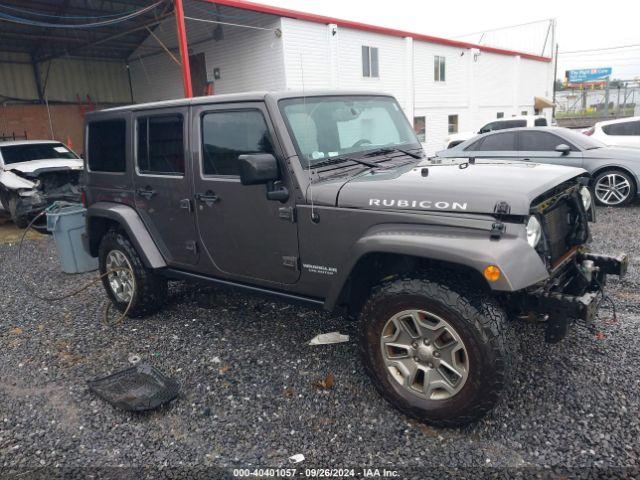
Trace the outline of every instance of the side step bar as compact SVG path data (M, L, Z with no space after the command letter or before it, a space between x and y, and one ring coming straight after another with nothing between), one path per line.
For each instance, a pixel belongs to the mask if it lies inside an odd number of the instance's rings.
M289 302L296 303L317 308L323 308L325 302L319 299L301 296L285 292L277 291L227 280L211 277L195 273L182 271L173 269L163 269L157 272L167 278L183 280L188 280L203 283L211 283L215 285L232 289L240 289L255 294L270 297L280 298Z

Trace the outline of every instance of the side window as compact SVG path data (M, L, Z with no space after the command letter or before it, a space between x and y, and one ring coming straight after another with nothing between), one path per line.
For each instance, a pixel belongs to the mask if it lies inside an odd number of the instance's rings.
M490 122L482 127L479 131L479 133L486 133L491 131L495 129L496 128L494 128L497 122Z
M88 128L88 150L87 155L89 170L96 172L118 173L125 172L126 168L126 122L123 118L116 120L110 120L91 122Z
M476 150L477 151L510 151L515 150L515 143L516 135L514 131L485 136L482 142Z
M529 131L521 131L519 134L519 150L524 151L554 151L557 146L561 144L568 144L568 142L553 134L545 132ZM576 150L573 146L571 150Z
M139 173L169 175L184 175L185 169L183 131L183 119L181 115L167 115L139 118L137 122L137 163Z
M631 122L622 122L604 126L601 129L608 135L631 136L640 135L640 121L633 121Z
M549 126L547 121L546 118L538 118L534 120L534 126L539 127Z
M204 175L218 175L239 176L238 157L243 154L264 153L274 154L265 120L261 112L257 110L244 110L242 111L225 111L205 113L202 117L201 125L202 131L202 170Z

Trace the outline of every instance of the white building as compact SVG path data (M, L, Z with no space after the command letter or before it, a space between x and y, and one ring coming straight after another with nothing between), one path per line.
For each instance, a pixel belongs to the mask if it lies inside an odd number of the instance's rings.
M536 97L551 97L553 85L553 65L549 58L507 50L476 45L298 12L236 0L217 0L213 2L190 0L185 2L185 10L194 96L213 91L217 94L256 90L305 89L325 88L373 90L394 94L419 132L423 128L427 150L440 149L449 133L472 130L494 118L534 113ZM176 53L144 54L161 43L174 53L177 43L175 21L170 17L156 28L151 36L129 58L134 102L144 102L183 97L183 88L181 72Z

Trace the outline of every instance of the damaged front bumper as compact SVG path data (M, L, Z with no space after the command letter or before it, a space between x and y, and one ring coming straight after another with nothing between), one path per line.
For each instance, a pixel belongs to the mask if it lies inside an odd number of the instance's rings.
M525 312L531 312L546 317L546 325L545 340L550 343L555 343L563 339L567 333L570 319L580 320L590 324L596 319L598 309L604 296L604 288L608 275L625 276L628 266L628 255L621 255L617 257L607 256L588 253L576 253L550 280L543 285L521 294L517 300L519 308Z
M15 215L19 217L32 217L41 212L56 201L65 201L77 203L81 201L81 192L79 186L70 184L66 184L63 188L59 188L46 193L38 190L33 190L22 192L18 195L15 207Z

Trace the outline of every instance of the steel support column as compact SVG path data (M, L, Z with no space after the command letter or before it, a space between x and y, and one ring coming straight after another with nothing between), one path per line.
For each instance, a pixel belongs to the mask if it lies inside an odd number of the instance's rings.
M183 4L182 0L174 0L175 15L177 28L179 49L181 57L184 91L185 98L189 98L193 97L190 68L186 29L185 25Z

